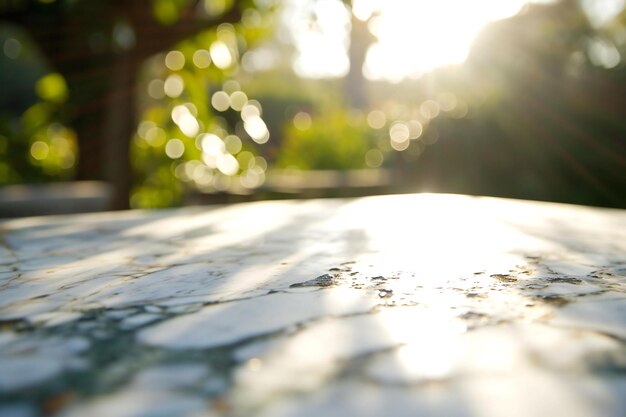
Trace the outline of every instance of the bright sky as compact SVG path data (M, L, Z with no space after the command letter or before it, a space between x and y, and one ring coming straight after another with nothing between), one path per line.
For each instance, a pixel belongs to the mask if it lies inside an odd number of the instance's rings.
M528 0L354 0L352 10L357 18L364 20L370 18L369 29L378 38L368 51L363 74L369 79L399 81L407 77L416 77L435 68L464 61L474 38L488 22L508 17L517 13ZM296 50L294 69L300 76L317 78L343 76L349 70L349 61L346 53L349 43L350 13L340 0L320 0L314 1L288 0L283 19L290 31ZM625 0L582 0L593 22L599 24L623 8ZM316 23L312 25L310 19L311 11L316 18ZM533 0L537 2L545 2L550 0Z

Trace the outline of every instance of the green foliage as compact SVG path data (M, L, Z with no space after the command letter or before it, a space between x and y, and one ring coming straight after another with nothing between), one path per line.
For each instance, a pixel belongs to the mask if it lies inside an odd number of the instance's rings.
M77 160L76 133L62 123L67 121L75 126L82 142L96 144L95 149L120 149L126 141L123 135L131 129L127 118L117 116L110 106L122 106L134 100L125 101L124 96L135 92L134 80L118 76L120 66L132 72L147 59L140 81L138 97L141 117L130 148L136 181L132 196L134 207L168 206L179 203L185 190L221 191L239 185L258 186L264 175L258 163L240 164L235 157L242 152L256 152L257 145L248 136L240 114L241 106L247 99L243 91L238 94L239 105L218 111L211 106L211 97L214 92L236 84L226 82L236 77L240 55L251 45L272 31L272 2L221 0L147 0L145 6L127 7L123 2L60 0L54 2L20 2L0 5L0 14L16 14L15 24L20 25L36 40L38 47L59 73L49 73L48 68L26 83L25 71L17 69L21 58L34 48L0 27L2 77L13 74L22 88L9 97L25 98L24 85L31 91L29 97L13 115L0 118L0 183L71 178ZM118 161L106 151L81 163L81 177L117 181L107 174L105 164L126 164L123 154ZM202 148L202 134L218 137L224 148L219 161L209 161ZM0 112L6 113L15 109L14 99L5 96L0 102ZM180 62L166 63L167 52L174 52ZM258 117L254 121L257 131L266 124ZM187 112L180 121L176 118L182 108ZM219 24L220 21L234 21L240 15L241 22ZM4 61L8 59L13 61L4 72ZM246 180L230 179L240 174L245 175ZM115 183L115 187L124 192L124 184ZM109 146L105 141L124 143ZM190 178L192 172L204 174ZM116 178L129 179L125 173ZM257 137L259 143L267 138Z
M152 10L155 17L160 23L167 26L176 23L179 19L182 11L191 4L191 0L152 0ZM233 7L234 0L201 0L199 7L202 7L207 15L213 17L221 15Z
M254 159L262 139L252 137L247 133L243 106L260 108L260 103L250 101L234 79L239 67L238 59L245 49L267 35L269 28L263 20L255 19L256 24L222 24L179 43L171 51L157 56L147 64L141 83L148 95L142 97L143 109L141 119L131 145L131 161L138 181L131 193L131 207L162 207L180 204L186 192L201 192L210 193L223 191L244 192L261 184L265 175L266 164ZM226 109L211 103L215 93L226 99ZM221 2L205 2L215 7ZM206 13L217 12L214 7ZM257 123L265 124L259 116ZM215 48L221 48L221 52L215 52ZM226 8L230 2L223 2Z
M478 36L465 65L437 70L418 79L396 84L369 83L364 90L381 123L345 108L343 80L299 80L285 64L273 73L247 74L238 64L244 54L272 31L271 1L193 0L149 0L145 22L161 22L151 29L153 43L174 33L135 62L152 55L142 70L138 87L140 118L131 143L131 158L136 182L132 194L132 207L161 207L184 203L185 193L249 192L263 182L268 162L283 168L318 169L354 169L380 166L407 169L409 162L426 188L455 192L494 194L604 204L624 187L624 101L625 11L604 33L591 27L575 2L566 1L532 6L516 17L491 24ZM82 103L102 103L113 94L101 77L83 80L84 89L65 82L76 78L57 68L66 78L47 69L33 77L29 101L21 94L21 103L0 97L0 110L14 109L15 115L0 117L0 183L66 178L72 175L77 155L75 132L63 125L72 107L80 114L76 91L86 96ZM126 54L133 55L145 39L123 7L117 7L120 17L98 22L92 36L80 36L83 50L93 49L86 74L93 73ZM80 4L98 18L114 3L69 0L39 7L40 17L52 10L64 17L78 12ZM178 29L184 33L201 20L210 28L174 45ZM116 28L137 37L112 48ZM13 41L5 45L5 60L19 53L20 44ZM15 65L3 73L19 81L26 73ZM200 20L189 26L186 20L193 4ZM240 22L212 26L219 20L241 15ZM263 133L268 125L272 133L269 143ZM572 199L589 191L589 199ZM153 56L161 48L172 48ZM243 112L244 102L252 106Z
M72 178L77 155L76 137L73 131L61 123L64 113L64 105L68 97L68 89L63 76L48 71L29 38L18 28L11 26L5 26L0 29L0 45L4 45L4 51L0 51L0 64L2 68L3 93L0 102L0 185L24 182L37 182Z
M171 0L153 0L153 13L155 17L158 21L164 25L170 25L174 23L178 20L180 11L180 3L184 3L179 0L175 1Z
M61 100L67 92L62 88L64 81L57 73L43 77L44 83L41 95L43 99L30 107L19 117L5 115L0 118L0 184L7 184L23 182L35 182L70 179L73 175L78 152L77 145L77 139L74 131L60 123L63 108Z
M366 167L365 155L373 146L375 139L373 131L368 127L364 116L359 113L353 113L343 108L326 109L310 118L310 127L305 115L303 121L298 122L297 117L303 113L296 114L295 119L285 130L285 138L277 160L277 165L284 168L291 167L302 169L357 169Z
M453 117L453 112L442 112L430 122L426 133L437 130L438 142L429 148L416 164L415 177L420 186L447 192L479 194L618 207L626 207L626 181L624 160L626 127L624 120L626 75L624 64L612 59L610 48L594 60L593 51L599 35L591 28L579 9L571 1L549 5L535 5L524 13L507 20L490 24L477 39L463 69L468 75L463 87L451 89L469 105L464 117ZM428 79L432 86L441 83L441 74L431 74Z
M42 100L60 104L66 102L68 95L68 88L62 75L57 73L51 73L41 78L36 84L35 87L37 94Z

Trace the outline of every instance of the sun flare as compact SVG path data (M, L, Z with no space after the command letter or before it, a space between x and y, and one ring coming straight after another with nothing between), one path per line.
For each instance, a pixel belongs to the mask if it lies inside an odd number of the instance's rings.
M368 27L375 39L369 48L363 69L365 77L371 80L399 81L408 77L417 77L433 69L452 64L463 62L476 35L487 23L516 14L530 0L428 0L411 1L399 0L353 0L351 12L356 18L368 22ZM319 0L310 3L293 0L288 2L284 18L296 47L295 70L300 76L317 78L346 75L350 64L347 55L350 38L350 11L338 0ZM315 24L306 24L306 16L314 16Z
M418 76L437 67L463 62L467 56L472 42L476 35L488 22L510 16L518 12L526 0L478 0L470 2L462 0L447 0L410 2L395 0L380 3L379 12L370 17L369 29L378 40L369 48L364 69L366 77L370 79L383 79L398 81L405 77ZM375 0L356 0L355 7L364 2L378 2ZM371 7L373 14L377 9Z

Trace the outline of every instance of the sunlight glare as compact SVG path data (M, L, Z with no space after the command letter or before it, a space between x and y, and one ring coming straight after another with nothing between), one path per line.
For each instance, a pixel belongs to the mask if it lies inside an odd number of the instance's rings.
M269 132L267 127L265 123L261 118L257 116L258 117L251 117L244 121L244 129L252 139L256 142L260 144L266 143L269 139Z
M350 21L350 13L340 0L320 0L314 3L312 11L308 9L304 2L292 0L287 3L283 18L285 23L290 29L292 40L296 47L296 57L293 64L294 71L301 77L319 78L344 76L349 71L349 61L347 55L348 37ZM314 22L309 21L312 12Z
M216 40L210 47L209 54L210 52L210 57L216 66L221 69L225 69L231 66L233 62L233 58L230 51L228 47L225 43L220 40Z
M200 126L197 120L186 106L182 105L177 105L179 106L175 106L171 113L172 119L180 129L182 133L189 137L195 137L199 130Z
M399 81L406 77L417 77L437 67L463 62L467 56L473 39L488 22L513 15L518 12L526 2L525 0L478 0L471 2L460 0L449 0L410 2L392 0L384 3L375 24L378 41L373 44L367 54L364 71L366 77L375 80Z
M399 0L353 0L351 11L358 20L369 21L368 27L376 39L369 48L363 69L364 75L371 80L399 81L408 77L418 77L427 72L439 67L463 62L467 56L472 42L477 34L487 23L514 15L530 0L477 0L470 2L462 0L415 1L411 2ZM350 12L340 0L322 0L312 3L290 0L283 14L283 19L296 50L296 57L292 67L299 76L316 78L345 76L349 68L348 51L350 31ZM549 0L535 0L543 3Z

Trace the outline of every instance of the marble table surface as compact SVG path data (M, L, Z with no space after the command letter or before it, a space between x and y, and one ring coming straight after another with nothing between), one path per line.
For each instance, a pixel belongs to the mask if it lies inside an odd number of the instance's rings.
M0 221L0 417L64 416L73 417L261 416L266 417L343 416L626 416L626 211L470 196L418 194L351 199L259 202L239 205L28 218Z

